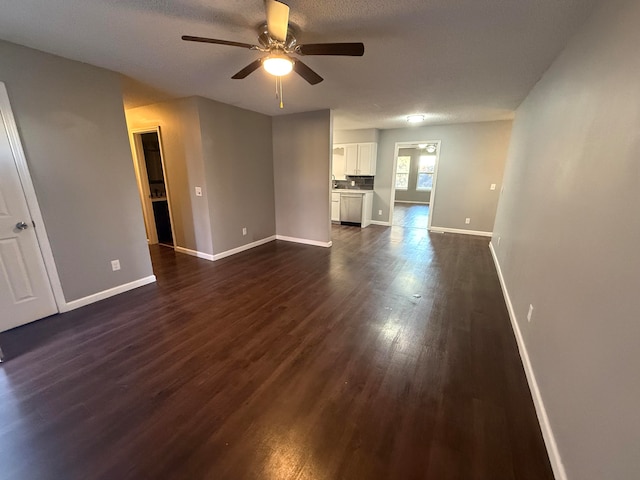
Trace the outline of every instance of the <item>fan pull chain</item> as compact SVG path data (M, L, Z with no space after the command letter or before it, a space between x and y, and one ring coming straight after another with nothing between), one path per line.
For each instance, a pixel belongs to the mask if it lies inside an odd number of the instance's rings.
M280 109L284 109L283 98L283 90L282 77L278 76L276 76L276 97L279 101L279 105Z

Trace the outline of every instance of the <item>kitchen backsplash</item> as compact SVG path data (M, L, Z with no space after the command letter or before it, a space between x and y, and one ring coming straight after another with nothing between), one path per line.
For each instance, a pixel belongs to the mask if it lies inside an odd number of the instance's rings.
M343 189L351 189L370 190L374 190L374 176L347 176L345 180L333 180L334 188ZM351 185L353 181L354 185Z

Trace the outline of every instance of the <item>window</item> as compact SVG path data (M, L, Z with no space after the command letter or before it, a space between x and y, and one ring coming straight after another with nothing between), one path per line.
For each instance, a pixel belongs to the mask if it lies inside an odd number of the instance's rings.
M411 156L398 156L397 163L395 185L396 190L408 190L408 184L411 161Z
M436 155L423 155L419 156L418 173L416 188L417 191L431 190L433 185L433 176L435 171Z

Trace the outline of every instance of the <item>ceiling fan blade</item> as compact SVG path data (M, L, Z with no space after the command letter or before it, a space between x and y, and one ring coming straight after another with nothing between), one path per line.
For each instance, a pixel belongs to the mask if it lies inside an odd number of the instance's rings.
M299 60L295 60L293 70L309 83L312 85L315 85L323 81L323 78L305 64Z
M243 79L245 78L256 70L260 68L262 64L262 59L258 59L251 63L234 75L233 74L232 79Z
M296 52L302 55L327 55L350 56L364 56L364 44L359 42L357 43L333 43L311 44L300 45L296 47Z
M289 8L287 5L276 0L265 0L266 13L267 19L267 25L269 36L275 40L282 42L286 41L288 27L289 13Z
M181 40L196 42L206 43L217 44L240 47L249 49L254 48L254 45L244 43L215 39L210 38L193 36L183 35Z

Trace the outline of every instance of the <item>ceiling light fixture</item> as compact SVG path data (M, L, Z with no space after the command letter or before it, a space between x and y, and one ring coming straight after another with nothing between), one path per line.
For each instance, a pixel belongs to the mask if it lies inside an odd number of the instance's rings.
M288 74L292 71L293 67L293 62L290 58L285 55L281 54L270 54L267 58L263 60L263 66L266 71L270 74L277 77L283 76Z
M407 122L410 123L419 123L424 121L425 117L425 115L419 114L413 114L408 116L407 117Z
M283 99L283 94L282 77L288 74L292 71L294 62L290 57L279 51L274 52L276 53L272 53L262 60L262 64L265 70L270 74L276 77L276 97L279 101L279 106L282 110L284 106Z

